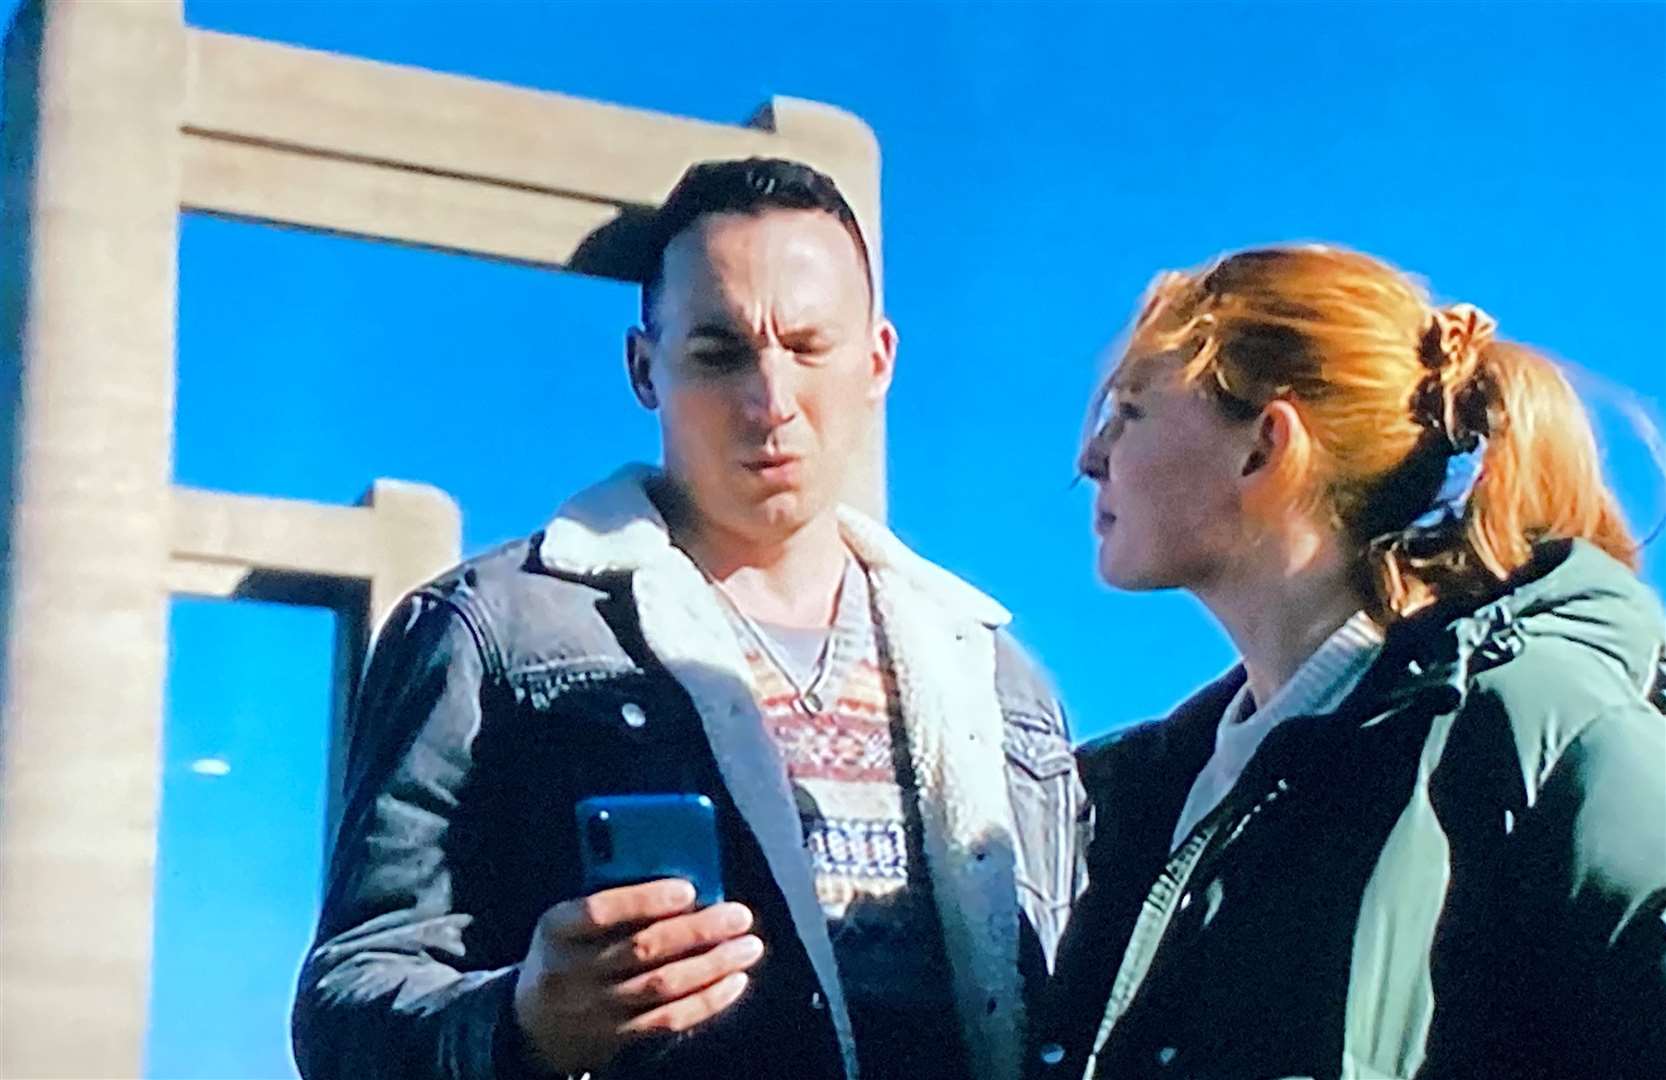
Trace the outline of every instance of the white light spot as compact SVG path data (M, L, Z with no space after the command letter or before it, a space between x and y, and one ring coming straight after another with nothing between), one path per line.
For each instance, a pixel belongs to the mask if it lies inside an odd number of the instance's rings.
M191 771L200 775L217 777L228 775L231 770L230 762L221 757L204 757L192 761L190 765Z

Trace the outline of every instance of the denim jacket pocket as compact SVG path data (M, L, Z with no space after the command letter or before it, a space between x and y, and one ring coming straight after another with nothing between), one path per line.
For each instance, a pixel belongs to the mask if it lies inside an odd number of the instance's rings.
M527 783L542 789L558 785L574 800L592 795L663 792L708 792L712 782L695 734L699 726L664 680L624 660L602 657L550 663L508 672L505 679L516 700L516 723L525 735L516 742L523 759L517 769L534 774Z
M1004 737L1009 791L1020 852L1018 863L1019 886L1045 911L1031 911L1032 917L1043 916L1050 922L1073 901L1073 836L1075 775L1073 754L1068 740L1048 718L1018 713L1007 713Z
M526 710L536 721L561 722L563 734L591 738L618 738L638 745L652 740L659 733L665 709L651 677L625 659L585 658L536 666L509 672L505 677L519 710Z

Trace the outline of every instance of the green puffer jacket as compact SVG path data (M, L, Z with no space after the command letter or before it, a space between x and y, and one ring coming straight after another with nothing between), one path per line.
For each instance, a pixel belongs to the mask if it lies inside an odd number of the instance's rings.
M1657 599L1624 567L1585 543L1547 544L1496 600L1470 610L1428 610L1394 627L1373 670L1335 713L1290 720L1271 733L1233 790L1174 853L1169 838L1191 784L1212 751L1215 724L1243 677L1241 670L1206 688L1167 718L1084 745L1078 756L1099 822L1089 858L1091 881L1062 942L1041 1075L1104 1078L1475 1078L1479 1080L1666 1079L1666 723L1660 704L1666 624Z

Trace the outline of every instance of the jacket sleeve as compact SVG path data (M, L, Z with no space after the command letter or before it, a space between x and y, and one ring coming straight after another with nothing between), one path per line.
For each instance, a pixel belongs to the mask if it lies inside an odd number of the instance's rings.
M446 601L419 592L393 612L379 638L353 710L343 815L331 861L317 938L302 970L292 1018L293 1051L306 1080L489 1080L514 1074L520 1048L511 1010L515 967L471 971L465 943L472 916L454 909L453 869L477 841L458 807L472 766L471 745L479 727L484 673L482 651L467 621Z
M1666 716L1640 702L1608 711L1586 726L1557 760L1539 792L1531 838L1548 873L1544 882L1562 918L1546 932L1564 935L1568 977L1561 1013L1567 1018L1567 1031L1581 1040L1592 1075L1619 1078L1666 1077L1666 829Z

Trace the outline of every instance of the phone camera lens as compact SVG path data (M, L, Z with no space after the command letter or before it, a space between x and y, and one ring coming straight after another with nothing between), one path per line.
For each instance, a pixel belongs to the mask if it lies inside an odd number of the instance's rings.
M611 862L614 856L613 840L608 813L602 810L588 820L586 828L586 843L595 862L599 864Z

